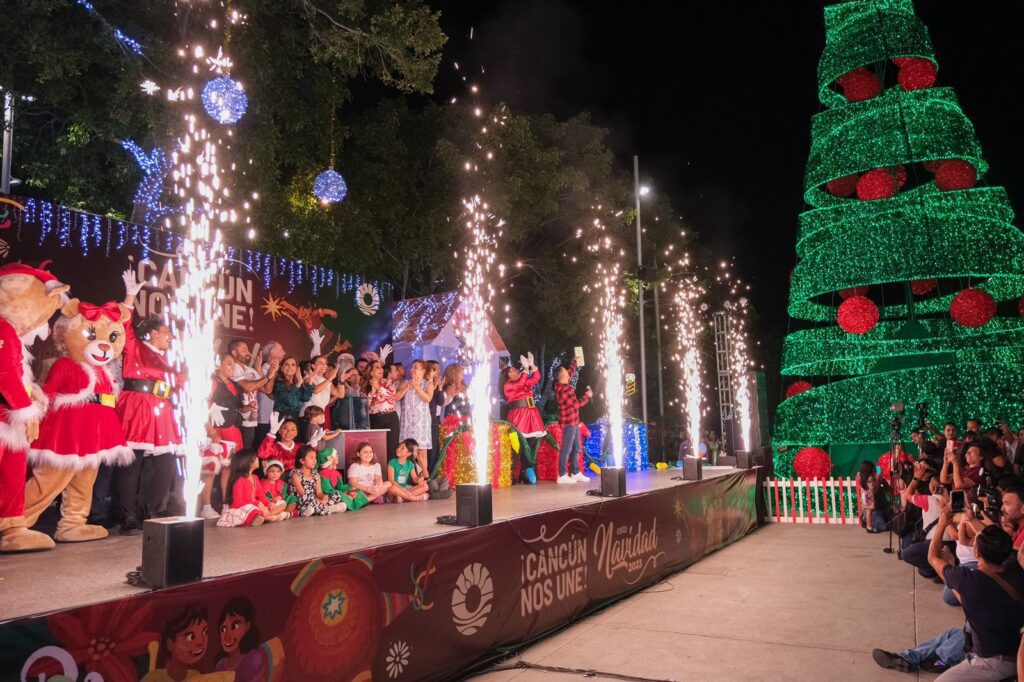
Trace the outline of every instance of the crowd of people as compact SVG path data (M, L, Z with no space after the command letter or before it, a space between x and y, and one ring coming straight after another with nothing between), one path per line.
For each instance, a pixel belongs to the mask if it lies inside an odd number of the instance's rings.
M389 362L390 345L358 357L342 352L332 363L319 351L318 334L312 334L313 352L306 360L273 341L263 344L256 354L246 340L231 340L221 355L210 384L207 444L202 455L201 488L198 513L222 526L243 526L282 521L295 516L316 516L356 510L368 504L414 502L451 495L451 482L439 470L441 422L453 415L463 422L470 416L464 367L454 362L443 369L435 361ZM126 343L117 383L117 410L135 458L128 467L102 465L94 490L89 523L109 527L119 526L121 535L137 535L145 518L185 514L183 447L170 399L173 385L182 381L165 357L172 341L171 329L158 318L147 318L126 327ZM523 433L531 452L547 431L533 392L541 376L530 355L520 357L520 365L503 368L503 386L510 421ZM593 395L589 388L579 397L569 383L576 370L576 362L555 372L554 395L563 432L558 484L588 481L579 468L579 410ZM369 442L359 442L351 461L346 462L336 440L341 431L385 430L386 451L380 461ZM127 273L125 305L132 306L140 285ZM527 467L520 452L514 468L514 483L527 482Z
M864 462L858 477L861 491L861 523L869 533L891 530L900 536L901 559L915 568L922 578L944 586L940 598L951 607L963 609L965 627L949 629L910 649L895 652L879 648L873 651L873 658L880 667L907 672L923 671L941 673L940 680L1001 680L1017 676L1024 679L1024 480L1024 429L1015 432L1004 422L985 429L979 419L968 419L961 437L956 424L947 422L940 431L927 422L911 433L918 452L915 458L897 448L890 460L891 472L871 462Z

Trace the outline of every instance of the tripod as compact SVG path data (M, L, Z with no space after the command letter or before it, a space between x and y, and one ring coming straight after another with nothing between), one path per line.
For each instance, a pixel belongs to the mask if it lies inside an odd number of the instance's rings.
M898 559L902 559L901 547L893 548L893 532L894 522L900 512L900 498L897 494L896 480L902 480L903 469L902 456L902 437L901 432L903 420L901 414L903 406L894 404L892 408L894 413L890 426L890 474L889 478L890 492L890 519L888 524L888 546L881 551L889 554L896 553Z

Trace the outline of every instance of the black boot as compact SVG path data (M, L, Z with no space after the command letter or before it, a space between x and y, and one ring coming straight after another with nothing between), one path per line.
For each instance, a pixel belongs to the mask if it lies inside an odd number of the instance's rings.
M120 533L121 535L126 536L138 535L141 531L141 525L134 511L124 510L123 511Z

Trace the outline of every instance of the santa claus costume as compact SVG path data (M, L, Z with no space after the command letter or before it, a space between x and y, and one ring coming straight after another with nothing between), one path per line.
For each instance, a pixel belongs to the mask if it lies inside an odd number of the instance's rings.
M184 513L183 502L169 492L178 475L176 453L181 452L182 446L174 407L171 401L172 387L180 384L179 376L164 356L164 352L150 341L150 336L158 334L169 336L167 325L154 318L146 318L134 329L131 320L125 325L125 344L122 359L123 388L118 397L115 409L121 421L128 445L134 452L134 459L128 466L117 471L117 488L122 514L121 534L137 534L141 527L140 521L160 513L166 502L166 514ZM145 486L140 490L141 473L144 463L153 470ZM126 275L127 296L124 304L131 306L134 302L133 286Z
M162 455L179 452L182 445L173 405L170 400L173 385L177 383L178 374L166 359L163 353L145 340L138 337L132 325L135 314L126 326L126 336L122 364L123 389L118 397L116 410L123 426L128 445L132 450L141 452L146 456Z
M104 529L87 525L92 489L100 464L125 465L133 461L134 455L127 445L120 421L114 409L115 400L112 376L106 366L96 366L63 356L52 365L43 390L50 401L50 410L41 422L39 436L28 449L28 460L33 466L33 474L26 487L25 521L31 527L57 496L63 493L61 515L56 534L57 540L72 541L101 538L107 534Z
M531 455L535 452L537 442L546 434L543 420L535 403L533 389L540 379L540 373L528 358L524 358L524 368L515 379L508 378L502 388L509 408L507 420L519 430L527 440L526 446L521 446L513 466L512 478L515 483L527 481L525 470L529 465L529 460L533 457L527 457L523 447L528 447ZM512 373L506 369L506 378Z
M28 529L23 515L25 496L27 436L27 425L42 420L46 407L45 393L34 383L30 365L32 358L27 348L38 336L44 338L49 334L48 319L60 306L61 300L55 300L49 310L34 310L19 290L9 302L16 303L10 311L0 308L0 551L22 551L54 548L54 542L44 534ZM42 282L45 292L62 295L67 289L51 273L19 263L11 263L0 267L0 288L8 279L17 280L19 275L26 275ZM28 317L40 317L38 321Z

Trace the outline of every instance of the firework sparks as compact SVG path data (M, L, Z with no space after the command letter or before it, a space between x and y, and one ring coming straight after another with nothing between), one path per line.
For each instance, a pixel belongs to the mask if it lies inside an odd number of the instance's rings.
M186 459L185 486L186 512L192 515L200 488L201 453L207 444L208 399L210 379L217 367L214 336L220 313L218 279L225 265L226 256L220 228L238 221L239 212L231 206L231 189L225 165L220 157L225 146L219 132L208 130L197 94L201 88L191 81L172 91L179 95L168 99L178 102L183 110L183 129L172 157L173 192L179 198L182 210L176 218L178 227L186 237L177 255L179 282L170 306L170 321L178 335L169 355L176 368L187 370L178 388L175 404ZM186 46L179 53L186 62L186 73L193 77L202 72L204 49L199 45Z
M730 314L728 341L731 378L733 390L733 414L737 424L741 450L749 450L751 446L752 410L749 371L752 364L750 357L747 333L748 302L744 296L735 303L727 304Z
M704 293L696 278L683 280L675 298L678 314L678 341L679 349L676 359L681 368L681 388L683 396L683 414L693 454L697 455L701 435L702 397L701 363L698 338L703 326L699 311L700 300Z
M610 447L615 467L622 466L624 448L623 444L624 424L623 408L624 404L624 371L622 347L624 294L621 282L621 275L618 262L609 267L599 264L598 273L600 281L599 308L601 316L602 331L599 364L605 376L605 396L608 410Z

